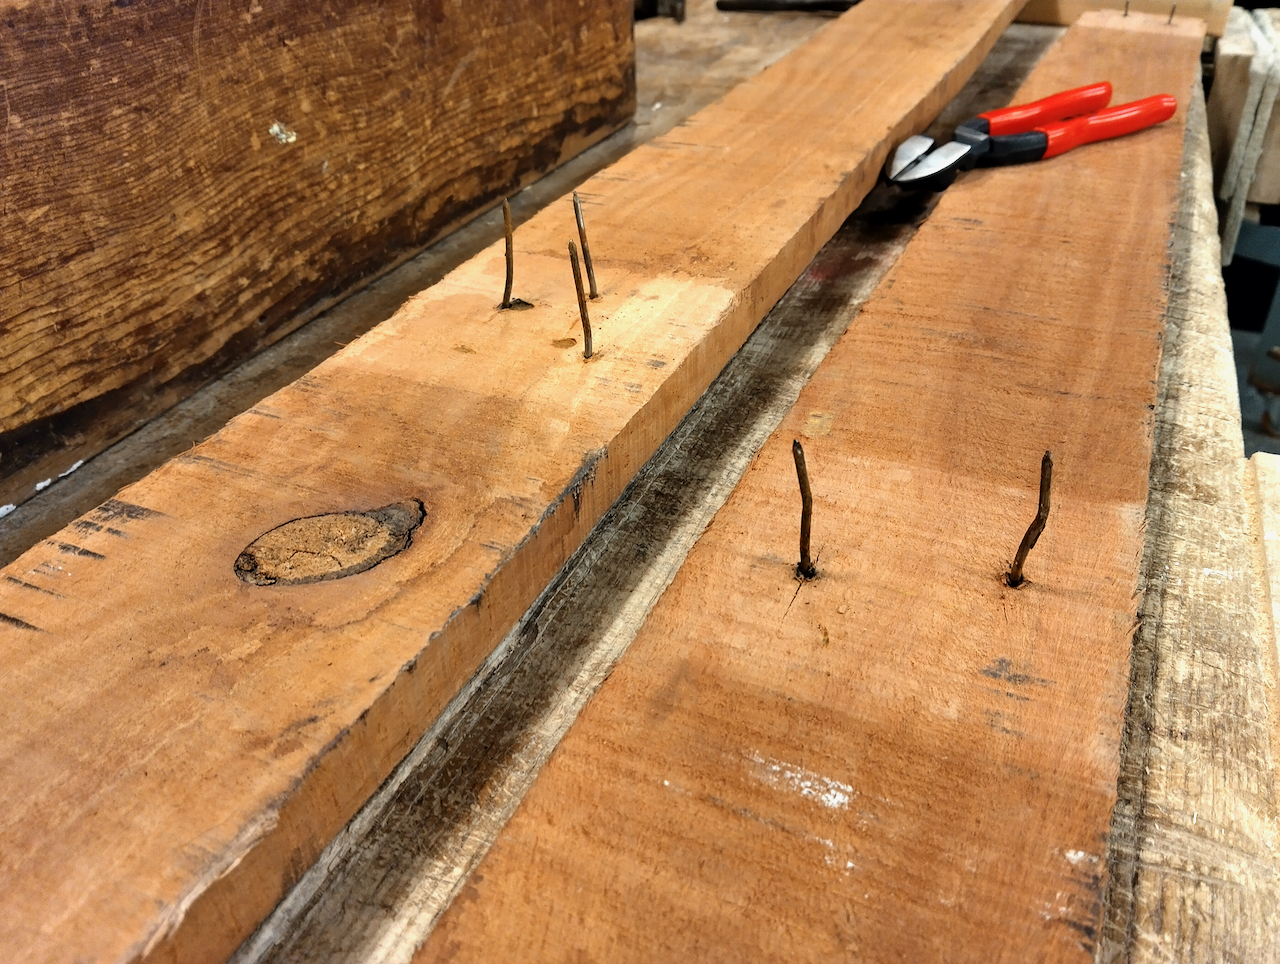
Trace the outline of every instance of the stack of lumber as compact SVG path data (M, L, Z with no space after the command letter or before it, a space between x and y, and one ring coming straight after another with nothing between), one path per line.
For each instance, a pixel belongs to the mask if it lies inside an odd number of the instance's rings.
M624 657L578 720L416 960L807 960L1090 961L1099 947L1136 616L1172 223L1178 211L1184 120L1197 77L1202 25L1136 15L1085 15L1044 59L1018 98L1027 100L1107 75L1121 101L1172 91L1182 105L1174 121L1123 140L1091 146L1036 165L976 173L952 187L826 361L694 550ZM1055 454L1052 516L1018 590L1002 580L1034 509L1041 453ZM796 581L797 492L791 440L803 440L813 483L817 579Z
M516 292L533 310L497 311L505 266L500 245L487 250L314 372L233 421L226 429L25 554L0 576L0 766L5 774L0 823L0 945L16 960L221 960L255 926L456 694L755 325L872 186L890 146L924 126L954 95L1016 12L1015 0L925 0L905 8L889 0L867 0L810 42L690 121L582 185L602 298L591 302L597 353L585 361L565 247L575 230L567 203L533 218L516 236Z
M1280 9L1261 9L1249 12L1233 7L1226 32L1217 43L1214 79L1208 102L1209 130L1217 194L1228 205L1222 224L1223 264L1231 264L1240 227L1248 204L1280 204L1280 113L1274 109L1280 93Z
M301 0L148 4L95 0L66 10L55 4L0 0L0 86L3 90L0 177L5 239L0 278L0 515L201 386L500 199L627 123L635 108L631 0L492 0L470 3L315 4Z

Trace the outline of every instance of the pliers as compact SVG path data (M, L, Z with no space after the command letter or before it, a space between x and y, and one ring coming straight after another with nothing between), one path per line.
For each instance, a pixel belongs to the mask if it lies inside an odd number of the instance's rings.
M1171 118L1177 109L1176 97L1164 93L1107 109L1112 95L1111 83L1101 82L1052 95L1039 101L985 112L955 128L954 140L935 148L935 140L923 135L911 136L899 146L885 167L887 181L912 190L939 191L949 186L960 172L975 168L1013 164L1053 157L1081 145L1133 133Z

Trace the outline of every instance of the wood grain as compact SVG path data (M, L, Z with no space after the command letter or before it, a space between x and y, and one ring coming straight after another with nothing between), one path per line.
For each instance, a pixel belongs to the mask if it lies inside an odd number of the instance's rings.
M0 87L4 119L0 136L0 194L5 253L0 262L0 504L22 502L40 483L101 450L223 371L302 324L354 286L366 281L627 122L634 108L634 45L628 0L524 0L470 3L407 0L371 5L351 0L133 3L98 0L74 6L5 0L0 3Z
M873 184L891 144L924 126L959 89L1015 14L1014 0L925 0L905 8L891 0L867 0L793 53L680 126L582 185L602 299L592 303L597 355L584 363L564 244L575 235L568 202L539 214L516 233L516 295L536 305L529 311L497 312L504 270L501 246L492 246L305 378L270 397L208 440L21 557L0 576L0 773L0 943L14 960L215 960L226 956L266 914L474 672L741 343ZM294 587L254 587L235 578L233 561L250 542L290 519L383 506L421 500L427 515L408 549L358 576Z
M1137 15L1088 14L1045 57L1018 99L1033 99L1105 72L1121 101L1172 90L1183 105L1174 121L1130 138L1076 151L1045 163L971 174L952 187L808 386L697 546L626 655L575 724L504 831L416 960L643 960L1090 961L1097 941L1128 679L1172 224L1177 208L1185 108L1198 72L1201 25ZM1053 514L1018 591L1000 580L1034 511L1039 455L1050 447L1057 457ZM802 438L814 481L817 581L794 580L798 502L790 443Z

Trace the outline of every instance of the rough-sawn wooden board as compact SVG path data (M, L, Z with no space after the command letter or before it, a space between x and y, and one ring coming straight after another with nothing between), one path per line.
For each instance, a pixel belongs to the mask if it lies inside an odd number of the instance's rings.
M347 293L629 121L635 104L632 4L626 0L499 0L357 3L346 0L257 0L237 4L90 0L72 9L24 0L0 0L0 217L5 245L0 262L0 506L21 502L228 368L298 327Z
M1186 103L1194 89L1203 24L1107 13L1085 15L1044 58L1017 99L1028 100L1105 75L1121 101L1171 91L1183 105L1174 121L1120 141L1091 146L1039 164L974 173L953 186L828 358L697 546L608 681L590 703L416 960L1091 961L1101 921L1109 822L1115 799L1133 632L1172 223L1177 208ZM1052 516L1018 590L1001 578L1035 509L1040 454L1051 447L1056 458ZM813 537L820 577L804 584L794 579L798 502L791 438L804 440L816 501Z
M0 580L0 942L9 960L218 960L241 941L431 723L759 321L868 190L892 143L925 125L958 90L1017 11L1017 0L867 0L789 57L582 186L603 298L592 304L598 354L584 362L565 248L575 231L567 202L532 219L517 236L515 295L535 304L533 310L498 312L503 275L502 247L491 247L318 369L5 568ZM355 576L303 585L252 586L232 566L251 541L296 518L381 508L420 499L426 514L406 550Z

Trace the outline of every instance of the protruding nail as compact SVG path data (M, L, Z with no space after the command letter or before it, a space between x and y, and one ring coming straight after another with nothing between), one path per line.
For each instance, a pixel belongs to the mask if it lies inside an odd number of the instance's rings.
M1028 555L1044 530L1050 509L1050 494L1053 462L1050 450L1046 451L1042 459L1038 511L1022 540L1016 554L1014 562L1005 580L1010 587L1017 588L1024 582L1023 568Z
M811 579L817 575L816 567L812 561L810 553L811 526L813 502L803 448L799 440L793 440L792 450L798 478L802 502L800 537L800 560L796 568L797 575L804 579Z
M599 298L599 294L594 273L593 264L588 242L581 203L578 195L575 191L572 196L577 226L582 250L582 256L589 286L589 295L592 300Z
M592 334L577 249L572 240L568 246L574 279L584 338L584 359L590 359L593 354Z
M1171 10L1168 21L1168 25L1172 25L1172 23L1178 4L1174 3Z
M514 258L513 229L511 210L507 198L502 203L505 237L506 274L503 299L500 308L507 309L512 307L511 299L513 287L513 262Z
M1126 17L1129 15L1130 0L1125 0L1124 11L1123 16Z

